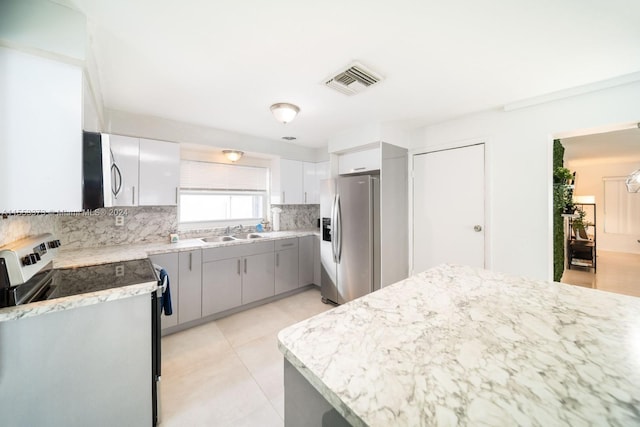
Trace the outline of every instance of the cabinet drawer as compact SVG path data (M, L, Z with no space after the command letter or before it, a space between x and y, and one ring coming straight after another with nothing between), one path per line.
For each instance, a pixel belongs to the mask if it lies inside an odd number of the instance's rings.
M275 250L277 251L287 249L297 248L298 246L298 238L287 238L289 239L284 239L275 241Z
M241 257L263 253L274 252L274 241L268 241L266 242L255 242L219 247L203 249L203 262L208 262L231 258Z

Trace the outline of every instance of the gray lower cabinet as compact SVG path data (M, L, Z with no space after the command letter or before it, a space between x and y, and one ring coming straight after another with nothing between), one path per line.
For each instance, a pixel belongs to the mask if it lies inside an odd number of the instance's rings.
M170 316L166 316L163 311L161 318L161 328L164 329L178 325L179 289L179 267L178 252L154 255L149 256L151 262L164 268L168 273L170 281L170 288L173 314Z
M321 243L322 239L321 236L314 236L314 255L313 253L314 261L314 265L313 269L314 273L314 281L313 283L317 286L321 286Z
M260 254L247 256L242 259L243 276L242 285L242 304L245 304L267 298L275 294L274 287L274 252Z
M218 313L246 304L273 296L274 292L274 241L265 241L203 249L202 315L206 316Z
M179 296L177 305L178 307L178 323L183 323L202 318L202 251L199 249L179 253L179 281L180 285L178 291Z
M299 278L298 282L299 286L304 286L315 283L314 276L314 248L316 240L316 236L304 236L299 238Z
M298 238L291 238L275 242L275 294L283 293L295 289L299 286L299 255Z
M203 276L202 295L202 315L207 316L242 305L242 262L241 258L232 258L204 263L202 267Z
M315 236L304 237L226 246L154 255L149 257L152 262L165 268L169 274L172 299L173 316L162 316L162 329L169 328L277 295L316 282L315 278L316 262L319 257L319 239Z

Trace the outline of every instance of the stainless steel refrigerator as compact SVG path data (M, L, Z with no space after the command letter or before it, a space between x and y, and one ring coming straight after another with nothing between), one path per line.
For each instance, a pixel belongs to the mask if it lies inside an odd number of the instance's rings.
M321 261L321 294L324 302L330 301L339 305L369 293L380 288L380 217L379 196L380 192L379 177L374 175L357 175L321 181L321 196L320 203L322 222Z

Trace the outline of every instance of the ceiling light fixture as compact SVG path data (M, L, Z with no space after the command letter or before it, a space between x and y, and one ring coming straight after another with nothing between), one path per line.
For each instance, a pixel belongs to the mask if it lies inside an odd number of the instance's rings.
M223 153L226 158L232 162L236 162L237 161L243 156L244 152L236 150L223 150Z
M639 193L640 191L640 169L637 169L628 176L625 182L625 183L627 187L627 191L631 193Z
M275 118L280 122L286 124L292 121L300 111L299 107L293 104L287 103L277 103L270 106L270 108Z
M296 140L297 138L293 136L283 136L282 139L289 141Z

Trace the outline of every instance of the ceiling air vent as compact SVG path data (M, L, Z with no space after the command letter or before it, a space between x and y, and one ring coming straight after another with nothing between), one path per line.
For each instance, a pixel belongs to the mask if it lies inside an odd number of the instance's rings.
M383 78L379 75L369 70L360 63L354 62L345 69L333 76L325 79L324 84L329 87L349 96L356 94L381 81Z

